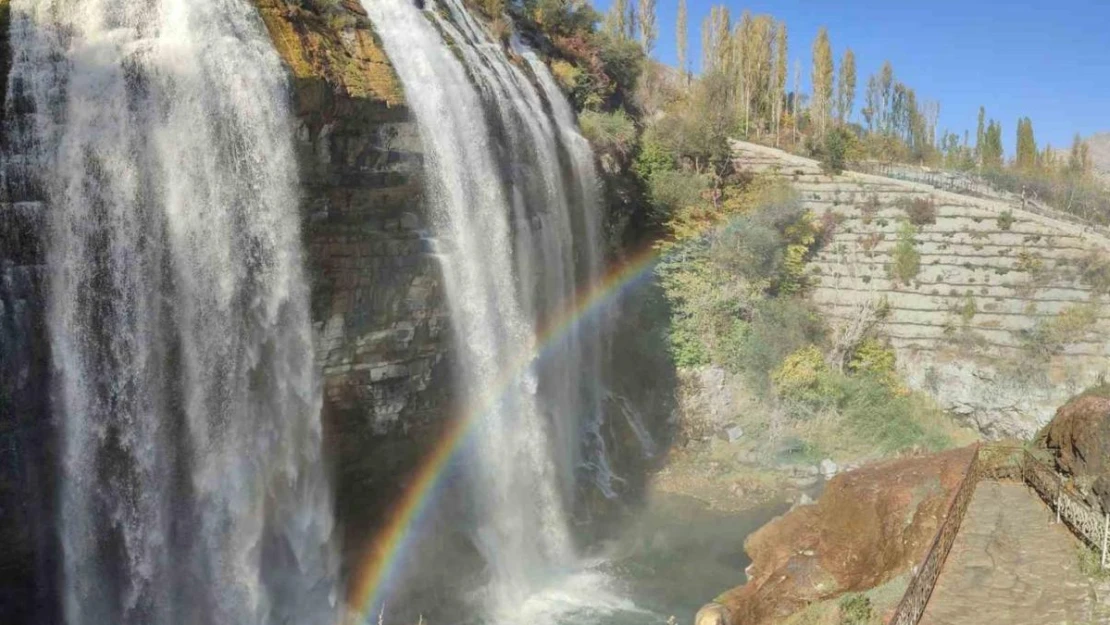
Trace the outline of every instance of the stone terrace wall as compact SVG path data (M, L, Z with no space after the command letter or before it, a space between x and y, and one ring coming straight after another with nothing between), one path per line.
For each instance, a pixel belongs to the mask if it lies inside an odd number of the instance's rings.
M901 368L913 386L931 393L946 409L964 416L988 436L1029 436L1050 420L1056 407L1078 391L1096 382L1110 366L1110 313L1105 296L1078 277L1077 260L1110 249L1110 241L1100 233L1068 219L1022 210L1021 205L954 194L911 182L850 172L835 176L824 175L816 162L764 146L736 143L736 163L743 169L779 176L791 182L804 205L818 214L837 213L840 221L833 239L813 261L814 299L835 325L857 315L863 302L887 302L890 311L881 328L897 351ZM898 203L915 198L930 198L936 210L936 223L919 226L915 248L920 255L920 273L907 285L890 277L888 269L906 211ZM1097 321L1078 330L1056 355L1037 357L1030 352L1030 331L1059 324L1065 310L1075 319L1093 311ZM1000 226L999 217L1008 210L1014 219L1008 230ZM865 218L866 207L877 205L879 209Z

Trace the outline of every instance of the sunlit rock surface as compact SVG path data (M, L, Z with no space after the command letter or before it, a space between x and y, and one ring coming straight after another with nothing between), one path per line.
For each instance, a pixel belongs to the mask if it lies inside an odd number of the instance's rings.
M312 294L312 309L325 394L324 414L337 477L339 522L346 528L346 546L353 551L370 538L366 521L376 519L401 486L397 481L409 473L428 446L434 443L447 415L449 385L446 359L449 342L441 276L421 196L422 146L396 76L359 2L343 1L323 15L286 0L254 0L277 49L291 72L302 183L303 223Z
M732 625L758 625L774 623L813 603L851 592L859 592L880 586L907 572L923 558L972 457L971 447L928 456L894 460L871 465L833 478L815 504L799 506L750 535L744 546L752 560L747 584L721 594L716 601L727 608Z
M1075 485L1106 512L1110 513L1110 388L1102 386L1073 399L1059 409L1054 419L1045 429L1039 438L1040 443L1054 454L1058 470L1073 477Z

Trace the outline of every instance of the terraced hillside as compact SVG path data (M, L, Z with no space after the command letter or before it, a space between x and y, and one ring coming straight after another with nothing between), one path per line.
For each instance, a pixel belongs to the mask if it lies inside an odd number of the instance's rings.
M735 153L739 168L780 176L790 181L805 205L828 222L836 222L833 239L812 262L814 297L839 332L873 323L898 351L899 365L912 385L934 395L947 409L964 416L988 436L1028 436L1050 420L1057 405L1102 377L1110 366L1110 312L1107 295L1110 290L1110 236L1071 218L1023 210L1021 204L949 193L922 184L850 172L834 176L823 174L817 162L762 146L736 142Z

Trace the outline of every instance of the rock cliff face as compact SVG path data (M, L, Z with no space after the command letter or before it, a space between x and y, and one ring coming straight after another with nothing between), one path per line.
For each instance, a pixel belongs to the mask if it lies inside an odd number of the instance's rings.
M48 408L49 352L45 331L44 254L45 223L41 192L22 183L19 162L6 163L0 187L0 622L15 623L34 621L51 622L55 619L53 589L55 537L52 525L54 497L54 431ZM30 112L15 90L8 107L0 111L0 120L9 130L2 138L5 150L19 154L25 146L15 145L17 134L9 128L23 124ZM6 95L7 76L11 66L8 33L10 10L8 0L0 0L0 95Z
M915 388L928 392L945 408L963 417L989 437L1029 437L1052 418L1055 408L1106 373L1110 345L1110 309L1106 295L1109 285L1098 274L1107 263L1110 236L1067 215L1038 210L1020 199L1001 196L983 198L936 189L961 182L924 171L899 171L892 174L931 180L933 184L848 172L834 177L824 174L816 162L766 147L737 143L737 163L740 168L774 175L792 183L804 205L836 225L833 239L814 260L814 298L834 326L855 319L866 307L887 312L880 328L896 349L902 373ZM892 266L901 258L909 270L903 278L892 274ZM911 218L917 223L908 238L901 228ZM968 189L976 194L991 194L989 189Z
M422 208L420 177L422 160L420 141L398 82L358 1L347 0L327 9L311 10L285 0L255 0L264 22L291 75L303 194L303 229L312 287L312 303L325 396L324 417L336 470L338 518L346 528L347 545L354 550L370 533L367 527L395 493L425 446L433 443L448 411L448 338L445 305L438 266L422 238L428 227Z
M909 571L925 555L972 457L972 450L967 448L925 457L902 459L873 465L835 477L815 504L801 506L761 528L747 539L745 548L752 560L747 584L721 594L716 602L726 608L731 625L761 625L779 622L810 604L851 592L861 592L880 586Z

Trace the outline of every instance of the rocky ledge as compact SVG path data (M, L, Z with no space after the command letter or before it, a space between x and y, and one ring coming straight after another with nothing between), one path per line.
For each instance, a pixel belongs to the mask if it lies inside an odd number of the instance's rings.
M752 561L746 584L725 592L698 614L697 625L763 625L784 621L812 604L833 599L844 594L884 589L886 602L876 601L876 609L893 609L910 571L924 556L960 484L972 455L971 447L932 455L892 460L871 465L834 477L815 504L798 506L749 536L744 546Z
M1053 453L1058 471L1072 477L1074 485L1089 497L1089 503L1100 506L1104 512L1110 513L1110 386L1103 385L1090 390L1071 400L1059 408L1053 421L1049 423L1038 438L1038 445Z

